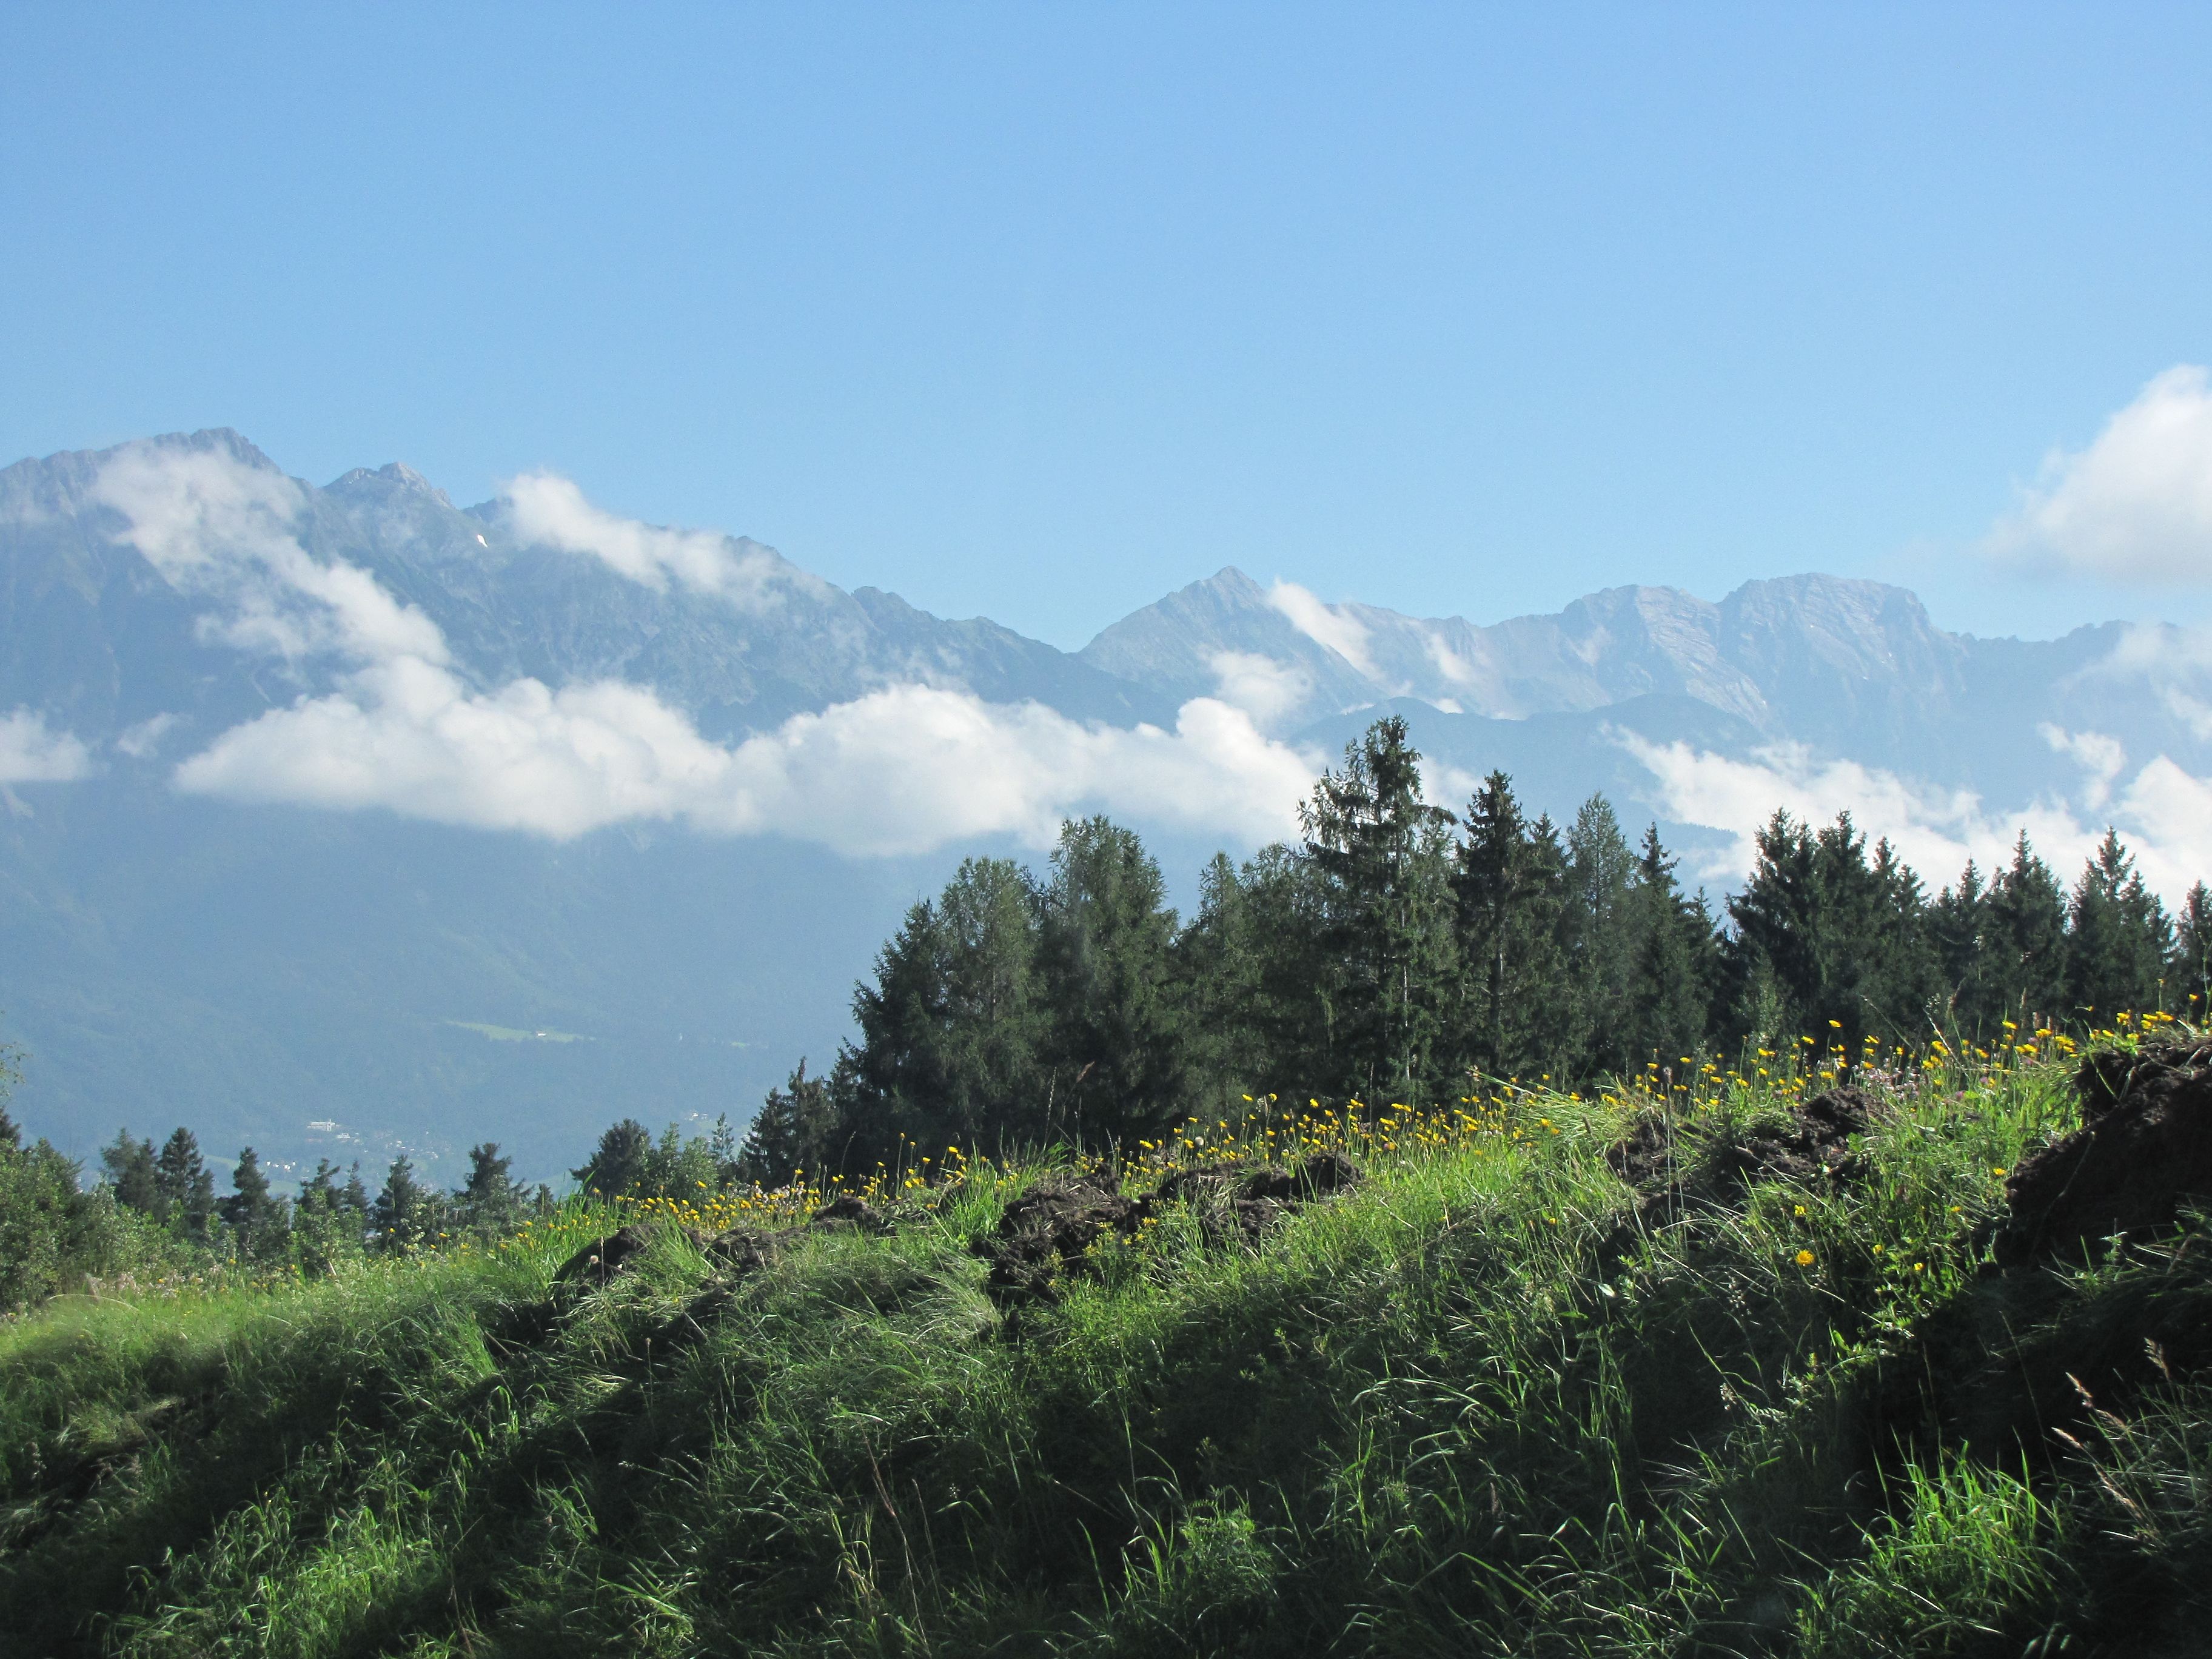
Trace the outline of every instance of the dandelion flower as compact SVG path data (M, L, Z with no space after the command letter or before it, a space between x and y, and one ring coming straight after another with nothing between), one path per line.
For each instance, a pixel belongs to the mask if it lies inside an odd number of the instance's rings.
M1814 1264L1814 1259L1813 1253L1808 1249L1801 1249L1795 1258L1797 1264L1802 1267L1808 1267Z

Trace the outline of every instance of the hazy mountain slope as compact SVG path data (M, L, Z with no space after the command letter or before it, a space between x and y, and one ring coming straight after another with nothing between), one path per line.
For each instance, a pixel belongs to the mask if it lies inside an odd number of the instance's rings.
M874 588L846 593L755 542L613 520L558 481L522 480L499 500L465 509L404 465L351 471L321 489L294 479L236 433L214 430L0 468L0 722L22 709L83 744L88 777L0 785L0 1033L32 1051L21 1115L74 1151L188 1121L223 1156L250 1139L275 1165L350 1148L413 1150L441 1175L471 1139L505 1140L532 1176L554 1176L609 1120L746 1115L803 1054L825 1062L844 1026L849 990L908 902L936 889L973 839L904 860L844 858L799 840L819 825L770 817L787 834L718 837L668 827L602 829L565 842L356 811L255 805L177 793L176 765L256 716L342 692L360 659L311 636L318 621L213 558L276 530L312 587L350 567L434 632L434 653L471 693L615 680L646 690L716 744L917 682L1127 731L1141 721L1172 732L1188 699L1223 697L1309 756L1330 760L1386 705L1406 714L1450 807L1494 767L1559 818L1601 788L1632 828L1654 817L1695 870L1732 843L1718 808L1856 798L1846 763L1892 774L1954 827L2048 800L2097 823L2126 774L2163 754L2191 778L2212 772L2212 671L2179 631L2086 627L2057 641L1986 641L1939 630L1904 589L1813 574L1748 584L1717 602L1656 586L1607 589L1546 615L1485 624L1337 604L1226 569L1120 620L1072 655L981 618L948 622ZM131 461L204 471L209 485L176 544L141 551L146 514L118 507ZM1180 892L1226 830L1188 817L1141 823ZM1100 768L1152 765L1141 732ZM1100 732L1054 726L1049 744L1079 748ZM937 773L953 794L1010 784ZM1233 735L1237 716L1206 704L1199 713Z

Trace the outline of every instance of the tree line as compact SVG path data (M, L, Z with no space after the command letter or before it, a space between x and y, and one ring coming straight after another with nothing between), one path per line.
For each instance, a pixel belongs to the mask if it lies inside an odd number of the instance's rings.
M802 1061L739 1139L725 1117L705 1136L617 1122L569 1177L586 1194L673 1197L910 1164L952 1146L994 1152L1057 1142L1119 1146L1255 1097L1419 1103L1458 1097L1477 1077L1570 1086L1810 1031L1899 1041L1994 1034L2003 1019L2087 1029L2123 1010L2201 1011L2212 965L2212 898L2200 882L2171 917L2110 830L2069 889L2021 836L2002 869L1967 868L1932 896L1886 840L1869 845L1846 814L1817 830L1778 811L1756 837L1756 861L1742 890L1717 906L1686 885L1653 824L1632 846L1601 794L1563 827L1523 811L1505 774L1492 772L1457 813L1429 804L1404 723L1394 716L1373 724L1300 807L1301 839L1207 864L1188 922L1169 906L1161 869L1133 831L1098 817L1066 823L1042 875L1006 859L969 859L937 897L914 905L854 995L856 1036L817 1075ZM156 1145L124 1132L100 1153L97 1182L44 1140L27 1146L3 1109L13 1055L0 1048L0 1310L87 1277L189 1273L216 1266L318 1273L348 1258L506 1233L556 1199L517 1183L496 1143L472 1146L466 1178L448 1192L395 1158L375 1190L325 1158L289 1195L276 1192L251 1146L241 1150L223 1195L188 1128Z
M859 1172L955 1146L1121 1145L1254 1095L1419 1103L1467 1094L1470 1076L1568 1085L1812 1030L1893 1042L1994 1032L2004 1018L2086 1028L2122 1010L2181 1006L2204 994L2212 904L2200 882L2171 917L2111 831L2069 890L2021 835L2003 869L1967 868L1932 896L1886 839L1869 844L1847 814L1817 830L1778 811L1757 836L1755 864L1741 890L1718 906L1686 886L1654 823L1632 846L1607 799L1595 794L1565 827L1524 811L1504 773L1492 772L1456 814L1429 803L1403 720L1379 720L1318 782L1300 811L1301 841L1269 847L1241 865L1217 854L1187 923L1169 908L1160 869L1134 832L1099 817L1066 823L1042 876L1007 859L969 859L937 898L915 904L854 994L857 1033L823 1075L799 1069L769 1097L732 1169L770 1186L802 1170Z

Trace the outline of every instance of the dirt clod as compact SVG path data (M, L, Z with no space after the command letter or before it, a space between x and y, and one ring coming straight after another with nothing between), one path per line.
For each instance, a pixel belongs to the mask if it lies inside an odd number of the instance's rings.
M654 1225L631 1224L581 1247L554 1274L556 1283L585 1283L601 1287L630 1267L661 1230ZM701 1235L687 1231L687 1237L703 1249L708 1243Z
M2106 1049L2086 1057L2076 1075L2084 1126L2023 1161L2006 1182L2008 1218L1992 1242L1998 1264L2012 1266L2051 1254L2077 1256L2113 1234L2148 1234L2172 1225L2185 1198L2212 1199L2212 1040L2190 1039L2146 1042L2134 1051Z
M1606 1152L1612 1170L1643 1194L1644 1208L1662 1205L1708 1208L1735 1208L1753 1182L1778 1179L1805 1184L1846 1185L1862 1172L1863 1161L1850 1146L1850 1137L1865 1132L1872 1124L1873 1105L1860 1091L1845 1085L1815 1095L1790 1108L1785 1118L1759 1122L1736 1139L1686 1133L1682 1125L1652 1113L1637 1118L1625 1138Z
M987 1289L1001 1302L1054 1299L1055 1278L1078 1262L1096 1243L1110 1232L1126 1237L1134 1232L1150 1210L1152 1199L1138 1200L1088 1184L1046 1181L1036 1184L1008 1203L994 1236L977 1243L977 1252L991 1263Z

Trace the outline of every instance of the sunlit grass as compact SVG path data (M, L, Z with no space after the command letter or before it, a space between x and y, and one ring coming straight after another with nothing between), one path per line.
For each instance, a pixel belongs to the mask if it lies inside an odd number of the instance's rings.
M1730 1065L1692 1055L1584 1096L1514 1079L1482 1079L1442 1102L1252 1099L1114 1156L1073 1147L1015 1162L957 1147L914 1148L867 1176L561 1206L495 1243L458 1237L308 1280L177 1282L75 1298L0 1326L0 1621L36 1652L351 1654L1604 1653L2016 1651L2065 1618L2097 1629L2087 1542L2185 1588L2207 1545L2204 1416L2177 1404L2084 1440L2075 1462L2024 1469L2017 1449L1954 1443L1921 1400L1928 1332L1974 1316L2063 1322L2074 1298L2196 1285L2192 1253L2037 1278L2019 1297L1982 1271L2007 1170L2074 1120L2064 1039L2033 1030L1996 1047L1763 1044ZM1178 1167L1296 1162L1334 1152L1362 1166L1361 1185L1290 1212L1256 1244L1222 1241L1187 1204L1097 1245L1048 1301L995 1306L976 1252L1010 1198L1042 1174L1139 1194ZM1632 1192L1605 1157L1638 1114L1664 1114L1693 1173L1703 1148L1845 1083L1877 1105L1849 1182L1756 1182L1737 1200L1688 1206ZM554 1284L563 1260L623 1224L647 1224L659 1242L605 1289ZM769 1266L732 1284L706 1243L732 1227L789 1235ZM798 1230L825 1201L849 1192L891 1218L892 1231ZM2168 1022L2146 1016L2099 1039L2127 1043Z

